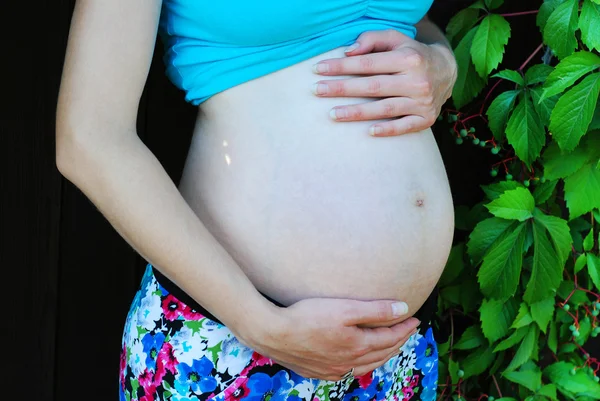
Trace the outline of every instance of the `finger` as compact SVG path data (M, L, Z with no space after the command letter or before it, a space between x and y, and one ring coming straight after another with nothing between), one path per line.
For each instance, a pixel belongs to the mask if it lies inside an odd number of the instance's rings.
M360 357L355 359L351 364L354 366L361 366L368 365L379 362L388 360L394 355L399 354L401 348L411 336L417 333L417 329L413 329L412 331L401 337L399 341L395 342L392 346L376 351L371 352Z
M345 79L321 80L315 83L313 87L313 93L322 97L395 97L393 96L426 97L429 93L431 84L424 80L422 81L406 75L394 74L396 75L377 75L366 77L357 77Z
M371 329L363 329L363 335L361 339L361 343L357 345L358 349L365 350L363 349L374 351L386 349L394 347L416 329L420 323L418 319L412 317L389 328L383 327Z
M389 98L378 101L354 105L338 106L330 110L330 116L333 120L341 122L360 121L380 119L396 118L401 116L414 115L420 112L420 108L413 99L404 97L398 98Z
M374 301L354 301L348 300L346 309L343 313L342 323L346 326L355 326L360 324L385 322L393 320L405 315L408 313L408 305L404 302L380 300Z
M388 352L381 358L370 363L360 363L356 365L357 367L354 371L354 376L361 376L367 374L376 369L382 366L395 357L401 354L401 348L411 336L417 333L416 328L412 333L402 339L402 341L397 344L393 347L387 350Z
M388 29L389 30L372 31L368 31L361 34L357 39L354 44L348 47L344 53L353 55L362 54L373 52L380 52L392 50L411 39L410 37L396 30Z
M420 132L427 129L432 126L435 121L435 118L415 115L409 115L393 121L378 123L369 128L369 134L375 137L387 137Z
M318 62L313 68L314 72L323 75L331 76L334 75L363 75L388 74L404 72L412 68L419 67L424 61L424 57L413 48L405 47L392 52L378 53L373 53L342 58L329 59Z

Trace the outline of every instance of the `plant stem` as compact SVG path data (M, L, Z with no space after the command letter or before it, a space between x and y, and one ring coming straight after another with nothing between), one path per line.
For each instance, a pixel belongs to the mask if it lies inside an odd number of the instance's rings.
M498 384L497 379L496 381L495 375L492 375L493 380L496 388L498 392L499 397L502 398L503 398L503 396Z
M479 115L483 115L483 111L488 100L492 93L495 89L503 80L504 79L499 79L496 83L488 92L484 100L480 109Z
M533 11L517 12L515 13L499 14L504 17L520 16L524 15L537 14L539 10L531 10Z
M543 47L543 43L541 43L534 51L525 61L519 68L518 71L522 71L525 67L533 58Z

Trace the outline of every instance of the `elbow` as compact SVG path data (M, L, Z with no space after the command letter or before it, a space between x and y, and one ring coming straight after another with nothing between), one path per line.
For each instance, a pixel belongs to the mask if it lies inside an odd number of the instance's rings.
M96 149L98 145L92 138L101 136L101 132L91 130L85 127L91 126L80 119L65 113L60 114L60 108L57 114L55 134L55 163L58 170L65 178L74 183L81 178L85 179L86 171L89 171L89 167L93 163L92 156L98 153Z
M55 160L56 166L59 172L68 179L70 180L78 162L78 152L81 156L82 146L83 145L72 125L67 123L69 119L67 114L63 112L59 107L56 117L55 140Z
M97 173L98 168L112 164L118 152L137 144L135 140L139 140L135 127L135 118L126 119L117 117L107 118L104 113L96 114L88 109L77 108L71 105L65 106L59 102L56 113L55 144L55 163L58 171L70 181L85 180L91 175Z

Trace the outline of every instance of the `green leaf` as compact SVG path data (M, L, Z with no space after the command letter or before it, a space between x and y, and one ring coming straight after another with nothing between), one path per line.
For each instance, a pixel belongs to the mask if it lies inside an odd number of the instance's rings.
M576 369L576 366L570 362L560 361L546 367L543 372L545 376L549 378L551 382L555 384L559 390L568 397L574 399L580 397L591 397L596 399L600 399L600 384L596 383L583 369ZM575 376L569 373L575 368Z
M459 378L458 375L459 367L458 363L457 363L451 359L449 359L449 361L448 370L451 377L451 382L454 383L458 383Z
M556 386L553 384L547 384L539 389L537 392L537 395L544 396L554 401L558 401L557 397L557 393Z
M587 262L588 272L592 281L598 290L600 290L600 258L588 252L587 257Z
M577 80L600 66L600 57L592 53L584 51L579 51L563 59L559 63L548 77L543 87L542 100L557 94L561 93L576 82Z
M468 278L458 284L462 291L461 298L461 305L465 313L469 313L475 310L477 306L481 303L482 297L481 293L477 289L477 283L475 278ZM468 288L468 292L464 290Z
M509 119L506 129L506 136L508 141L513 147L518 157L522 160L529 166L538 158L545 143L546 137L546 132L534 107L529 95L524 95L516 107Z
M470 52L477 27L475 27L468 32L459 43L454 52L458 68L457 78L453 90L452 97L456 108L460 109L478 95L485 86L488 80L482 78L478 75L472 62Z
M491 348L486 346L484 346L479 348L467 356L464 360L462 364L464 373L463 380L466 380L467 378L480 375L486 371L491 365L495 361L495 356Z
M557 180L549 181L548 179L546 182L538 184L535 189L533 195L535 199L537 205L543 204L551 197L558 182Z
M500 7L504 2L504 0L485 0L485 4L489 11Z
M551 320L549 326L549 331L547 341L547 345L550 350L556 354L557 352L558 342L558 338L556 322L553 320Z
M501 366L504 366L504 361L506 352L501 352L497 353L496 354L494 350L494 355L496 359L493 364L490 368L488 372L488 375L494 375L497 373Z
M577 41L575 36L575 32L577 28L578 18L578 0L566 0L565 2L557 6L548 19L544 27L543 32L544 42L550 46L560 60L571 54L577 48Z
M581 32L581 40L590 50L594 49L600 52L600 3L595 4L591 1L585 0L582 5L579 23L579 28Z
M522 371L518 372L515 371L511 372L506 372L502 375L508 380L521 385L534 392L541 388L542 382L542 375L541 371Z
M590 231L586 237L585 238L583 243L583 247L584 251L588 252L593 248L594 242L594 235L593 230L590 230Z
M488 14L482 21L478 27L474 37L471 49L471 56L477 72L481 77L485 77L498 66L502 60L505 46L510 38L511 27L504 17L497 14Z
M595 208L600 208L600 170L596 169L592 164L586 164L576 172L565 179L565 197L570 213L570 219L573 219L583 214L591 211Z
M460 286L455 285L453 286L449 286L445 287L440 290L440 296L443 300L448 302L451 305L461 305L461 298L462 292Z
M561 95L555 95L545 99L541 101L542 88L538 86L529 90L532 100L534 108L538 115L542 124L545 126L549 125L551 113L559 99Z
M464 252L464 244L462 242L452 248L449 257L442 275L438 283L439 286L442 287L447 285L451 283L458 277L465 267L463 258Z
M455 205L455 228L458 230L471 232L473 230L477 223L488 217L489 214L483 205L483 202L476 204L472 209L464 205Z
M586 151L582 146L578 147L571 152L562 152L556 142L551 142L547 148L543 155L544 177L548 180L556 180L560 178L564 178L576 172L588 162L589 157Z
M577 257L574 268L574 274L575 274L579 273L582 269L586 267L587 263L587 258L586 254L582 253Z
M533 225L534 248L532 272L523 298L530 304L540 301L551 296L558 287L562 279L563 265L561 264L557 253L547 236L545 227L536 220L534 220Z
M523 86L525 85L525 81L522 75L518 72L513 70L510 70L506 69L508 70L503 70L497 73L492 76L494 78L499 78L507 80L515 83L519 85L519 86Z
M562 95L558 101L551 115L551 120L549 128L558 144L564 150L573 150L578 144L581 138L586 132L591 122L593 115L600 93L600 73L595 73L587 76L579 83Z
M600 101L597 105L593 115L592 120L588 129L591 130L595 130L600 129Z
M460 340L454 345L453 349L463 350L467 350L476 348L484 344L485 340L482 333L480 328L477 326L471 326L467 328L460 338Z
M479 15L479 10L474 8L465 8L452 17L448 23L446 27L446 31L448 40L453 41L456 39L460 40L476 23Z
M482 0L478 0L469 6L469 8L479 9L482 10L486 10L486 7L483 1Z
M524 338L528 331L528 327L521 327L514 332L506 339L501 342L495 347L494 352L502 351L512 347L518 343Z
M538 209L537 208L534 212L535 223L539 223L547 230L555 250L558 256L559 265L564 265L571 251L572 240L569 227L566 221L558 217L547 215Z
M524 221L532 217L535 206L535 201L530 191L524 188L518 188L507 191L489 204L485 206L494 216L505 219Z
M587 316L584 318L579 320L579 330L580 334L579 337L577 337L575 341L580 345L584 345L587 341L592 331L592 325L589 317Z
M548 19L553 12L558 6L558 5L562 4L565 0L545 0L542 5L541 5L536 17L536 23L539 28L542 33L543 31Z
M470 235L469 241L467 245L468 249L468 253L471 257L474 265L477 265L489 251L496 242L496 241L500 242L507 236L514 231L519 223L513 221L501 219L494 217L482 221L476 226Z
M514 295L518 284L522 266L522 257L524 250L525 229L526 223L521 223L514 231L510 233L497 244L494 245L484 258L483 263L478 273L478 280L480 284L481 290L486 297L505 300Z
M481 302L481 297L477 288L477 284L475 280L471 278L467 278L458 284L453 285L442 288L439 295L445 300L453 304L462 306L464 312L468 313L474 309L479 302Z
M485 337L492 343L500 339L508 334L510 325L514 320L517 314L517 309L518 303L514 298L510 298L505 302L497 300L492 300L484 299L480 308L481 329Z
M510 328L514 328L517 329L523 327L529 326L533 321L532 317L526 304L525 303L521 303L518 314Z
M546 64L536 64L527 69L525 76L525 80L527 85L533 85L544 82L546 81L549 75L554 69L550 66Z
M592 228L592 225L584 218L586 217L579 217L568 222L571 231L579 232L588 231Z
M518 94L521 93L521 90L510 90L503 93L496 97L489 107L488 106L487 114L489 121L489 127L497 141L502 141L504 137L506 124L513 108ZM508 182L514 182L513 180Z
M495 183L484 186L482 188L489 200L493 200L501 196L504 192L520 187L524 187L516 181L501 181L496 183Z
M527 333L509 365L506 369L505 372L511 371L516 369L522 365L530 359L537 344L539 336L539 328L535 325L530 325L527 329Z
M549 323L553 316L555 307L554 308L555 301L554 297L551 297L532 304L530 304L530 312L533 319L538 325L541 331L545 334Z

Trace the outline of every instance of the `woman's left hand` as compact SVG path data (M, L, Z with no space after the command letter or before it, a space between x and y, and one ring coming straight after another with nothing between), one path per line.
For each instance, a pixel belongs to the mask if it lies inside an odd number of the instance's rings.
M330 115L336 121L343 122L382 119L393 119L390 121L377 123L370 127L369 133L374 136L392 136L421 131L432 126L440 112L442 106L451 95L457 72L457 65L451 50L441 44L426 45L394 30L366 32L359 36L356 43L345 51L349 57L319 61L314 67L314 72L325 76L348 75L363 75L359 77L318 81L313 90L318 97L375 97L381 100L354 105L339 106L332 109Z

